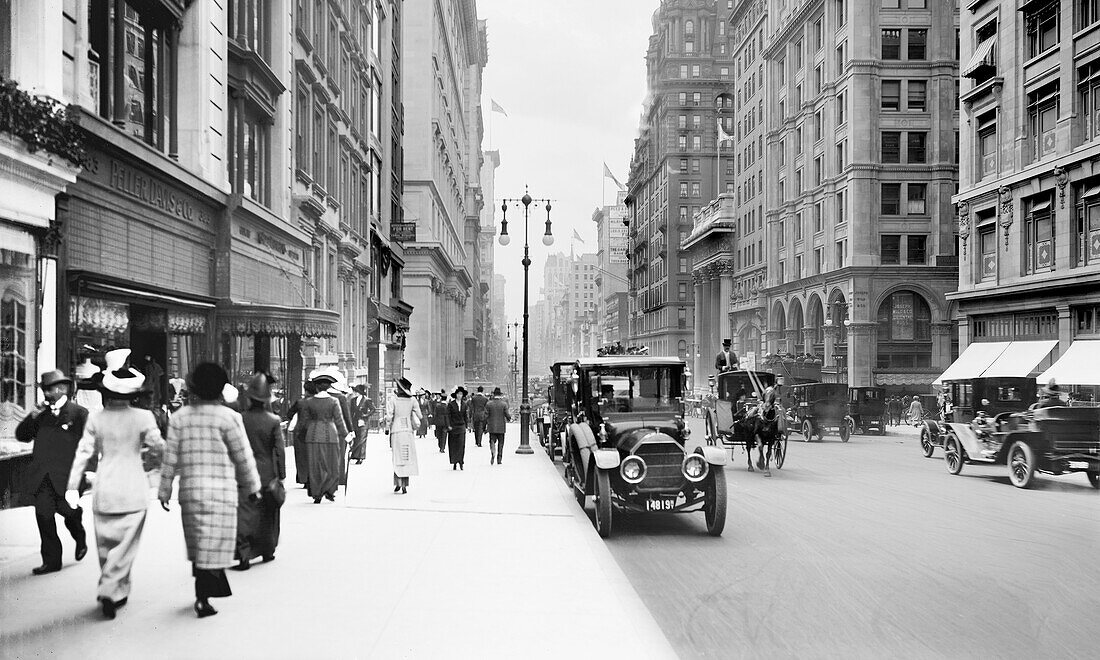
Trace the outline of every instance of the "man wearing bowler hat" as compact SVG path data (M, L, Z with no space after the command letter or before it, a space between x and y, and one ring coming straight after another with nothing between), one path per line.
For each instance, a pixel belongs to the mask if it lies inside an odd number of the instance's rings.
M447 437L447 395L445 390L440 390L437 397L434 402L432 415L435 427L434 429L440 454L445 452Z
M731 339L723 339L722 346L722 351L717 354L715 362L715 368L718 373L737 370L739 366L739 360L737 355L731 349Z
M76 544L75 559L80 561L87 552L86 535L82 522L82 508L69 506L64 497L70 471L88 416L88 411L70 400L73 382L58 369L41 374L39 385L44 393L45 401L27 415L16 428L16 439L21 442L35 441L27 479L28 493L34 497L36 519L40 535L43 564L32 571L36 576L62 570L62 545L57 531L55 515L61 515Z

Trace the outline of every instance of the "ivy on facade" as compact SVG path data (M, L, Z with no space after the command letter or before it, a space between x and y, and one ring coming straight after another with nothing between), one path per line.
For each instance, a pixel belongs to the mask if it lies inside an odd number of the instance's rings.
M8 133L23 140L28 151L32 153L42 150L64 159L77 167L84 167L88 161L84 138L75 113L72 109L46 96L35 96L19 88L14 80L0 78L0 132Z

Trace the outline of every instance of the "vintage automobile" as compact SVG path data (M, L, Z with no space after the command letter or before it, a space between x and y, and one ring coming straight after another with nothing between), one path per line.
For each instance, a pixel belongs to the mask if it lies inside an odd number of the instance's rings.
M967 424L951 423L944 446L946 468L952 475L960 474L965 463L1003 463L1008 466L1010 483L1019 488L1027 488L1033 484L1035 472L1057 475L1074 472L1085 472L1091 485L1100 490L1100 408L1055 406L996 416L995 430L983 438Z
M849 435L860 434L867 434L873 431L879 435L885 435L887 422L886 418L885 389L878 387L850 387L848 391L848 407L847 422Z
M546 430L542 435L544 447L552 461L556 460L556 456L562 449L566 427L573 419L573 402L572 377L574 362L569 362L557 362L551 366L551 384L547 389L547 403L543 410L542 427Z
M809 442L815 435L820 441L830 429L836 428L842 441L847 442L849 438L850 428L846 420L848 409L848 386L841 383L805 383L785 387L787 422L788 431L800 432L804 442Z
M725 525L727 498L725 473L726 453L721 447L701 446L688 449L689 430L685 424L682 396L685 362L676 358L630 355L579 359L575 364L572 379L576 421L567 426L564 454L565 477L582 507L590 494L595 500L595 522L598 533L605 538L611 535L613 509L647 513L669 513L704 512L708 534L719 537Z
M952 412L948 420L938 420L926 419L921 423L920 444L924 456L929 458L933 456L936 447L944 447L956 424L969 430L969 424L979 410L983 410L993 419L1003 419L1013 413L1025 411L1036 399L1036 383L1033 377L995 377L987 378L978 377L943 382L944 387L952 402ZM982 400L987 400L989 405L983 405Z
M718 398L714 409L706 410L705 423L707 444L716 445L720 442L722 446L730 449L739 446L749 453L751 465L751 449L756 445L757 439L751 427L741 424L735 424L739 395L743 392L745 397L744 406L745 410L750 410L760 404L761 390L774 386L777 377L771 372L738 370L721 373L717 377ZM781 419L777 429L778 433L775 438L759 438L766 444L771 444L776 468L781 469L786 459L787 439L785 431L785 419Z

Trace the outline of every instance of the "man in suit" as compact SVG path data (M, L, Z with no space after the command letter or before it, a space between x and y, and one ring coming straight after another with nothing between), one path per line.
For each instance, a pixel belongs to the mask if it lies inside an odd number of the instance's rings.
M506 423L511 420L511 415L506 401L499 387L495 387L492 393L492 398L487 401L486 408L486 424L489 435L489 445L491 457L491 466L495 460L496 465L501 463L506 427Z
M728 371L736 371L739 367L739 360L737 355L731 349L731 339L724 339L722 343L724 349L716 355L715 368L719 374Z
M441 390L433 403L433 413L432 413L439 453L444 453L446 445L447 435L447 395L445 390Z
M352 427L355 437L351 451L351 458L355 460L356 464L361 464L365 457L369 419L375 412L374 405L367 394L367 386L363 384L356 384L348 401L351 413Z
M35 576L62 570L62 545L57 532L55 515L61 515L76 544L75 559L80 561L87 552L86 535L82 522L82 508L69 506L64 497L69 475L88 415L88 411L70 400L73 381L58 370L43 373L39 383L46 401L27 415L16 428L16 439L21 442L35 441L27 479L28 493L34 496L36 518L41 540L42 565L32 570Z
M486 406L489 400L484 393L484 386L478 386L476 392L472 395L469 403L470 407L470 414L476 447L482 447L482 438L485 431L487 418Z

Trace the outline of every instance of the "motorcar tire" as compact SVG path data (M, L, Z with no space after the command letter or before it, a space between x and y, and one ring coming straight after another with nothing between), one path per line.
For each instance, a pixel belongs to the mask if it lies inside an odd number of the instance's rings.
M803 442L809 442L812 440L813 432L813 424L809 419L805 419L802 424L801 431L803 438Z
M1019 488L1027 488L1032 485L1036 466L1034 453L1029 444L1017 440L1009 449L1007 463L1009 470L1009 478L1013 485Z
M953 435L949 435L944 444L944 451L945 465L949 473L953 475L957 475L961 473L964 464L963 451L959 440Z
M842 442L848 442L849 439L853 431L854 422L850 420L844 420L841 424L838 430L839 432L839 436Z
M601 538L610 538L612 530L612 512L611 499L610 476L606 470L595 469L595 476L596 483L595 496L596 514L595 518L597 531Z
M712 468L707 479L706 494L708 501L704 508L704 511L708 535L716 537L721 536L725 525L728 504L726 479L724 470Z
M1100 471L1088 471L1087 474L1088 479L1093 488L1100 489Z
M931 458L933 455L935 447L931 440L930 432L927 426L922 428L920 436L920 443L922 451L924 457Z

